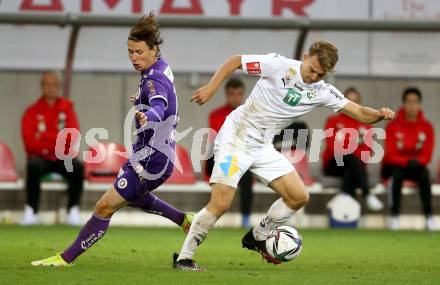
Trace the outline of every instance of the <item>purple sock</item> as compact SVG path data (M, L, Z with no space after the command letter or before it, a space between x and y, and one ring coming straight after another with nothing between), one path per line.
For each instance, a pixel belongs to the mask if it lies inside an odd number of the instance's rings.
M80 255L92 246L96 242L103 237L109 225L110 219L104 219L92 214L91 218L87 222L82 229L78 235L76 239L61 255L64 260L68 263L72 262Z
M145 212L154 214L162 216L167 218L172 221L178 225L182 225L184 218L184 213L180 211L151 193L148 193L135 201L130 203L128 206L139 209Z

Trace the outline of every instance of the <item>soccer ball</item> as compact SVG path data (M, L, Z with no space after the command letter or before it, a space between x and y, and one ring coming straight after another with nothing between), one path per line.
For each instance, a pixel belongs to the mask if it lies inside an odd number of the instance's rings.
M280 226L270 232L268 237L266 240L266 249L268 253L273 257L282 262L286 262L294 259L299 256L302 249L302 241L301 237L299 233L295 228L288 226Z

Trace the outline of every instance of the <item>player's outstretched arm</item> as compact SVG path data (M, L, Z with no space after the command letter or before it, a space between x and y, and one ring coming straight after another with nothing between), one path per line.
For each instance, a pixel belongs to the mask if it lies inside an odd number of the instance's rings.
M202 87L195 91L191 98L191 102L194 102L200 105L205 103L213 96L216 91L227 77L232 74L235 70L241 68L241 55L235 55L237 56L232 56L225 61L216 72L213 76L208 84Z
M356 103L349 101L342 109L342 111L349 116L363 123L373 124L382 120L388 120L394 118L394 111L388 108L384 107L378 110L373 109L368 107L362 106Z

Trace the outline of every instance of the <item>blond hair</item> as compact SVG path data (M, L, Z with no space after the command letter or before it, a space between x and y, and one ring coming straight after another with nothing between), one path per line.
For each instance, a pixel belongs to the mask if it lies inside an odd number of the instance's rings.
M338 50L336 46L329 42L324 40L320 40L313 42L309 49L309 56L313 56L316 55L321 66L324 70L326 72L331 72L336 64L338 60Z

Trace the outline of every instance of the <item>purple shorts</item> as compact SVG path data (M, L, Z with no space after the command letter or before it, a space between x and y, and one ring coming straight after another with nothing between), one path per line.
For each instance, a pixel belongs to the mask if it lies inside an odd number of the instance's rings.
M134 202L147 193L157 188L166 181L173 171L171 167L171 172L167 171L158 179L152 180L148 180L143 178L137 174L129 164L124 164L122 168L123 172L119 174L114 183L114 186L117 192L126 200L130 202Z

